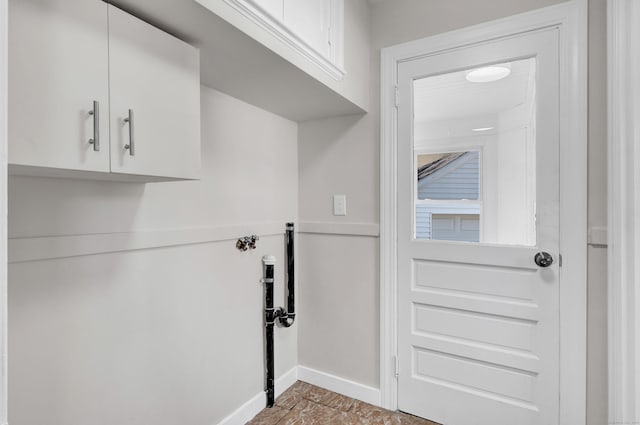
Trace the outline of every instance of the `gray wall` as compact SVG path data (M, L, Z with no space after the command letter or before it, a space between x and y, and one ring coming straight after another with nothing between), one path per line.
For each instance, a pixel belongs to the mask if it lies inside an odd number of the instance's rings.
M299 249L301 259L299 276L300 324L298 353L300 365L375 387L379 387L379 315L378 238L365 236L306 234L300 236ZM370 114L307 122L299 124L299 222L378 223L378 142L375 135L375 123ZM332 215L332 194L346 194L348 216L336 217ZM316 262L322 262L327 273L318 271ZM325 350L331 350L332 355L321 355Z
M380 48L554 4L558 0L493 0L480 2L465 0L395 0L376 3L372 8L372 50L371 54L372 84L372 106L370 114L302 123L299 127L299 214L300 220L341 223L379 223L379 105L375 104L379 96L379 68ZM379 265L377 253L367 256L344 249L346 240L359 238L343 235L306 235L299 245L304 257L333 258L336 252L341 252L340 262L355 260L358 267L332 277L336 279L321 299L309 298L312 292L301 292L301 305L315 303L315 307L300 324L299 360L302 365L374 386L379 384L379 364L367 366L368 374L363 378L361 368L351 371L344 362L348 355L360 356L364 359L372 355L370 347L378 346L379 320L377 314L379 307L379 283L377 275L365 282L353 271L368 269L377 270ZM606 165L605 26L604 0L589 0L590 7L589 120L589 226L606 227ZM606 248L589 246L588 363L588 423L593 425L606 423ZM338 298L341 305L356 305L367 313L368 324L343 322L340 326L312 324L326 319L322 312L331 311ZM331 215L331 196L334 192L347 194L348 214L345 218ZM319 287L325 283L302 264L300 286ZM345 356L319 357L314 352L317 346L330 345L337 340L344 343L333 348ZM377 238L366 241L369 250L377 245ZM314 340L310 341L302 336L313 330ZM322 238L321 242L313 243L312 238ZM375 305L363 306L367 300Z
M606 0L589 0L589 89L588 192L588 225L590 229L607 228L607 104L606 81ZM607 423L607 303L607 251L606 246L591 243L588 248L588 331L587 416L590 424L598 425Z
M372 282L378 282L378 269L372 266L372 262L377 263L379 249L377 238L365 236L354 237L338 235L302 234L299 239L300 264L299 285L300 290L299 317L299 359L302 366L349 379L371 387L378 387L379 350L378 339L379 327L379 291L371 291Z
M103 425L174 424L213 425L263 390L263 300L261 256L267 253L275 254L283 265L284 236L263 236L254 252L239 253L233 240L12 264L9 271L9 375L10 423L17 425ZM10 237L93 235L127 232L132 239L142 230L161 230L280 222L297 219L297 124L203 87L202 92L202 181L136 184L15 177L9 179ZM289 329L276 329L276 378L297 365L297 325ZM283 266L277 268L276 304L284 305Z

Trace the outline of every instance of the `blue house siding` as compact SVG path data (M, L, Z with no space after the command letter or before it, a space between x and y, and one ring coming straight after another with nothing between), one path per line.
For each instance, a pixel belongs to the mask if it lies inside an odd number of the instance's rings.
M479 199L479 151L469 151L457 159L446 166L423 178L418 181L418 199L431 199L435 200L460 199Z
M432 214L429 210L429 205L423 204L416 204L416 227L415 231L417 239L432 239Z

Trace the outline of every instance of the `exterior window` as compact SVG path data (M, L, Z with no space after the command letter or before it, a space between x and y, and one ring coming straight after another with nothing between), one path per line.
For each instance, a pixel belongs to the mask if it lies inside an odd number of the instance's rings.
M456 152L418 154L416 158L417 168L415 235L416 239L449 240L456 241L479 242L481 227L480 221L482 205L481 192L481 167L480 162L481 154L480 150L469 150Z

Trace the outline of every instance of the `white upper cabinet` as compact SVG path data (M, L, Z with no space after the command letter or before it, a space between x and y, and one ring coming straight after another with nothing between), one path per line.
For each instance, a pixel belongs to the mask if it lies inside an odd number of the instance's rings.
M330 18L331 0L284 0L284 15L283 22L289 29L325 57L331 60L331 48L330 33L331 23Z
M36 0L17 0L9 2L9 127L9 163L18 165L109 172L109 135L108 124L109 110L107 5L100 1ZM98 115L90 115L95 100L98 106ZM94 136L95 128L98 145L88 143Z
M344 0L223 0L238 11L296 50L301 56L314 63L338 81L345 76L343 55L344 49Z
M172 36L100 0L10 0L9 91L9 155L10 173L15 174L142 181L153 181L198 178L200 164L199 54L197 50Z
M197 49L112 6L109 6L109 60L111 105L111 172L120 173L181 178L197 178L200 166L200 144L191 142L200 140L200 112L199 57Z

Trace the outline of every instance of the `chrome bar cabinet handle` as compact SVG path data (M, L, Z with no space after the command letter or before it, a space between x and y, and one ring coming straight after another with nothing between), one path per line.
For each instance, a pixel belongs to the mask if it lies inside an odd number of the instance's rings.
M93 145L93 150L97 152L100 151L100 144L99 121L99 101L93 101L93 109L88 114L93 116L93 138L89 139L88 143Z
M124 122L129 124L129 144L125 145L124 148L129 150L130 157L135 155L135 149L134 126L134 112L131 108L128 111L128 117L124 119Z

